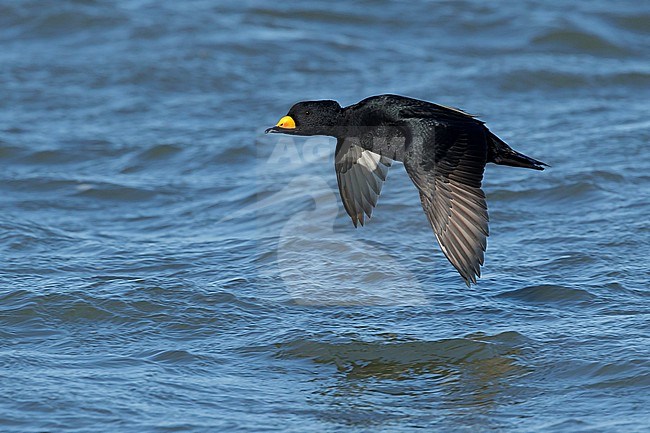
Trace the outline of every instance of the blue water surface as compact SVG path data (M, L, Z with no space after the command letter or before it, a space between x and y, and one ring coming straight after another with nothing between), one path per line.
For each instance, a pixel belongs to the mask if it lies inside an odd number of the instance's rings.
M0 4L0 432L264 432L477 432L641 432L650 430L650 290L650 102L650 4L636 1L363 1L357 2L265 1L27 0ZM491 232L482 279L469 289L439 251L413 186L399 163L391 170L373 219L356 230L340 204L333 165L334 140L263 135L296 100L334 98L344 105L381 93L397 93L462 108L476 115L513 147L553 166L542 172L489 165L483 186L490 206Z

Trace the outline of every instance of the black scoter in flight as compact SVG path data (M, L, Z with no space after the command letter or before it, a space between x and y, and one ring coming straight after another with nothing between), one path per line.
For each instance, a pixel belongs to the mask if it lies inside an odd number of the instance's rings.
M475 283L484 261L488 231L488 216L486 200L481 184L486 163L491 162L496 164L542 170L546 164L515 151L489 130L480 120L460 110L424 101L397 95L381 95L369 97L356 104L343 108L335 101L328 100L299 102L273 127L265 131L303 136L324 135L336 137L335 168L341 197L345 208L355 226L371 216L392 161L402 161L407 173L419 191L423 208L444 254L468 284Z

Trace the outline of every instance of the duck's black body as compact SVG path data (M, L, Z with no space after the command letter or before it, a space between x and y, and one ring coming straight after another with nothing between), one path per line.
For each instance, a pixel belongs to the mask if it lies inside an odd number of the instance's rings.
M460 110L397 95L381 95L371 97L351 106L342 109L336 101L308 101L295 104L276 126L266 131L300 135L329 135L337 138L335 165L342 201L355 226L370 217L379 195L388 170L393 160L403 162L407 172L419 191L422 205L444 254L468 283L475 282L483 263L488 233L488 216L485 195L480 188L486 162L543 170L545 164L517 152L488 130L482 122Z

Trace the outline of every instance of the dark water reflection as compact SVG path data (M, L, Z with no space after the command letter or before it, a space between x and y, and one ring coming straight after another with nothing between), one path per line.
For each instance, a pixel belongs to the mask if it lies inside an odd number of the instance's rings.
M418 341L397 342L388 340L374 343L358 343L328 344L305 341L295 341L281 346L278 356L285 358L308 358L315 363L334 366L343 376L335 380L316 381L317 388L312 403L317 407L327 407L328 412L320 415L331 420L336 418L350 426L371 427L386 424L391 425L408 420L406 424L412 428L424 428L432 423L443 425L442 417L461 418L466 422L477 423L482 419L488 423L505 406L521 401L529 391L513 384L513 380L526 376L530 371L523 361L525 352L530 352L530 344L526 338L515 332L506 332L495 336L475 335L462 338L426 342Z

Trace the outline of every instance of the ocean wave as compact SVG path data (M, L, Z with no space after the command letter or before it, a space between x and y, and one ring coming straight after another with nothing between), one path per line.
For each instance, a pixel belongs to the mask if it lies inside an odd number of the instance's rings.
M591 302L597 297L585 289L579 289L557 285L535 285L500 293L497 297L532 303L557 304L570 304Z
M624 56L630 54L627 48L607 39L601 35L574 27L572 28L562 28L550 29L532 38L531 43L533 47L538 46L546 50L550 50L558 52L573 52L582 54L589 53L596 55L619 56Z
M46 329L55 329L60 325L85 323L90 326L104 324L127 325L135 329L143 327L168 332L169 336L190 334L199 335L214 332L216 328L225 329L225 322L235 324L254 316L261 317L273 311L262 302L217 289L212 292L200 292L187 287L169 288L151 286L151 279L146 277L109 275L104 277L92 277L97 282L90 285L86 282L87 291L80 291L75 288L82 284L78 278L67 283L63 280L46 290L17 289L0 293L0 308L3 326L23 326L27 322L38 322ZM185 293L185 298L179 297L179 292ZM29 288L29 279L23 284ZM73 289L66 291L67 286Z
M12 33L16 36L33 39L55 37L60 36L67 37L78 32L105 30L110 30L128 23L128 17L118 8L96 3L92 4L61 2L49 4L31 0L25 2L5 3L0 10L4 22L11 24Z
M138 186L132 186L109 182L85 182L76 184L76 196L100 200L124 202L137 202L151 199L160 194L160 191L150 188Z
M572 200L570 201L581 200L587 200L599 195L603 192L602 187L595 181L584 180L570 183L564 183L544 188L534 188L515 190L500 188L490 191L488 195L490 200L500 200L505 201L527 199L546 200L554 202Z

